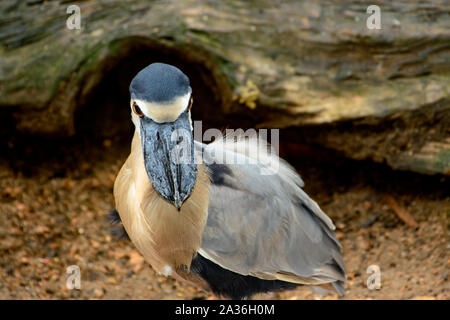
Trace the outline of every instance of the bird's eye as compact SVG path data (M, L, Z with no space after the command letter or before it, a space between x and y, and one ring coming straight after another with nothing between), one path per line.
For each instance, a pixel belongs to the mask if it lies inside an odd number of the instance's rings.
M145 116L144 115L142 111L139 107L135 102L133 102L132 107L133 112L138 116L141 117Z
M187 110L188 111L190 111L192 107L193 101L193 96L191 95L189 103Z

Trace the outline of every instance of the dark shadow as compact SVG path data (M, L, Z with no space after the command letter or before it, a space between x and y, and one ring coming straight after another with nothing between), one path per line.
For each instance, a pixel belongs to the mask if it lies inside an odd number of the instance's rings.
M193 90L194 104L192 111L192 120L202 120L208 123L204 126L219 126L224 123L225 118L220 107L221 102L220 89L215 78L207 68L202 64L201 59L197 57L198 61L190 59L188 54L183 52L193 52L192 48L181 48L175 49L166 47L143 38L127 38L114 45L118 47L118 56L106 58L101 69L107 70L99 85L87 95L75 114L76 133L93 137L110 137L123 136L130 137L134 129L130 116L130 104L129 85L134 76L142 69L154 62L160 62L170 64L179 68L190 78L191 86Z
M141 69L154 62L161 62L175 65L189 76L194 95L193 120L203 120L203 131L211 127L220 129L231 128L235 129L240 128L246 129L254 126L256 122L249 117L237 117L223 114L221 105L224 94L217 78L204 62L206 58L200 52L193 56L193 48L172 48L141 38L127 38L116 43L117 54L106 58L101 62L97 69L103 75L100 82L83 97L79 97L79 106L75 115L76 136L63 139L51 139L21 134L15 131L14 121L6 110L1 113L0 145L2 152L0 161L7 162L15 171L25 175L34 175L49 171L48 176L69 176L76 178L91 174L91 166L102 161L123 161L128 154L134 127L130 119L129 94L128 87L132 79ZM383 164L376 164L371 161L360 161L352 160L334 151L321 148L307 142L308 135L316 135L318 129L305 127L281 130L280 141L280 154L299 170L307 184L306 189L328 190L330 197L334 191L341 192L356 186L370 185L379 190L395 193L421 194L438 197L448 197L449 179L441 176L427 176L410 172L396 171Z

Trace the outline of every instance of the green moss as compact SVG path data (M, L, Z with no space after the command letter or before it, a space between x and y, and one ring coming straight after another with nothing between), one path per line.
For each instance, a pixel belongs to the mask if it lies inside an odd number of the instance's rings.
M435 166L438 170L438 172L448 174L450 174L450 149L444 149L439 152L436 156Z
M189 30L189 32L193 35L196 40L198 40L204 44L214 48L220 48L221 46L220 42L215 39L212 37L212 33L201 30L193 29Z

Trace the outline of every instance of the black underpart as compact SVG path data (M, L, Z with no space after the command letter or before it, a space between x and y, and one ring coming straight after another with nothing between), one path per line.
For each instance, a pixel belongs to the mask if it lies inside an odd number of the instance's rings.
M265 280L250 276L241 275L223 268L211 261L198 254L192 261L191 266L191 272L198 274L201 277L208 283L211 289L216 295L235 300L250 298L253 294L292 289L296 288L299 284L290 283L278 280Z
M259 293L264 293L274 291L287 290L296 288L300 284L296 284L278 280L265 280L250 276L241 275L237 273L224 269L215 263L205 258L199 254L192 260L190 272L197 274L207 282L214 294L235 300L239 300L249 298L253 295ZM114 237L118 239L125 239L130 240L122 224L117 210L111 210L107 216L111 224L120 224L110 230Z
M113 237L119 240L127 240L131 241L123 225L119 225L121 226L118 226L110 228L110 232Z
M108 221L111 225L116 225L116 226L109 228L109 231L114 238L120 240L130 240L130 239L121 221L120 216L117 210L115 209L108 212L106 217Z
M117 210L118 209L114 209L110 211L109 211L106 216L108 222L112 225L118 224L121 223L120 215L119 214Z

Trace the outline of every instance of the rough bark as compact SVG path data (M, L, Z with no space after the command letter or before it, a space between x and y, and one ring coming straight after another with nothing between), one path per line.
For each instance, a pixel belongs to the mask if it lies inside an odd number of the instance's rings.
M69 30L66 25L68 1L25 1L3 0L0 5L0 108L13 114L19 130L36 134L67 136L75 134L74 115L103 80L105 74L124 59L142 48L178 56L187 64L199 66L208 77L208 86L214 97L215 106L202 106L204 118L218 116L239 116L250 119L256 127L284 128L292 127L312 129L303 137L306 141L344 152L348 157L386 162L391 167L427 173L450 174L450 22L448 1L287 1L216 1L196 0L174 1L86 1L77 3L81 8L81 30ZM372 4L380 5L382 30L371 30L366 27L367 7Z

